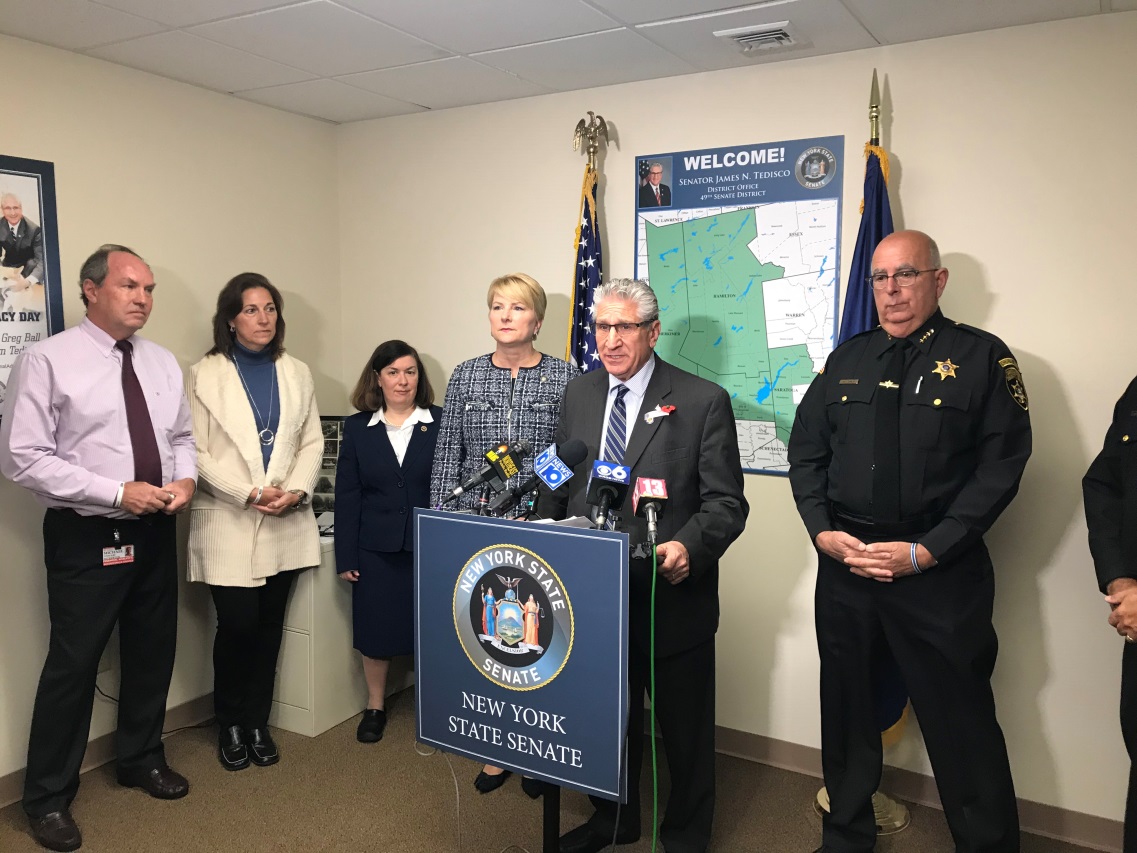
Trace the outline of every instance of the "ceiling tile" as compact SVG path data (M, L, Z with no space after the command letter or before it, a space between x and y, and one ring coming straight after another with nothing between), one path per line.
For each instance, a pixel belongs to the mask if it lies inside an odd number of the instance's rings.
M339 0L342 4L356 9L402 30L459 53L468 53L524 44L610 29L617 24L604 14L577 0L463 0L459 4L449 0Z
M316 80L306 82L240 92L235 93L238 97L288 111L339 123L413 113L423 111L422 107L402 102L354 87L336 80Z
M673 23L640 25L636 31L703 70L713 70L818 54L827 54L877 46L876 42L838 0L800 0L783 5L765 6L751 10L701 16ZM793 46L754 51L745 54L727 39L713 36L718 31L773 24L788 22L790 31L799 42Z
M454 57L419 64L346 76L342 80L370 91L434 109L493 102L547 93L553 90L464 57Z
M949 3L937 0L864 0L845 0L846 6L882 44L900 43L970 32L977 32L1011 26L1100 13L1100 0L979 0L953 0Z
M83 0L0 0L0 33L71 50L78 50L162 31L165 27L154 22Z
M726 0L592 0L593 5L597 6L625 23L637 24L652 21L669 20L694 14L736 8L748 8L755 5L767 5L772 2L777 3L792 2L792 0L767 0L766 4L758 0L748 3Z
M446 57L447 52L384 25L356 12L322 0L193 27L189 32L248 51L269 59L323 76L335 76Z
M231 92L296 82L311 79L313 75L180 31L171 31L89 50L88 54L113 62L218 91Z
M628 29L619 29L602 33L477 54L479 61L559 91L569 91L599 86L692 73L699 70Z
M135 14L170 26L179 27L201 23L286 5L296 0L191 0L106 0L96 0L99 4Z

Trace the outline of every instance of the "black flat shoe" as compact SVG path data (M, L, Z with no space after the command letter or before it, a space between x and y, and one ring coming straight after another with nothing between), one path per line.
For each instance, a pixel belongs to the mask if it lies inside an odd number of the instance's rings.
M535 800L541 797L545 789L545 783L538 779L527 777L522 777L521 784L522 789L526 795Z
M240 726L231 726L220 731L219 739L219 761L226 770L235 771L248 767L250 763L250 757L244 733Z
M364 743L372 743L380 741L383 736L387 720L385 709L366 709L357 728L356 736L358 741Z
M65 809L37 817L29 816L28 820L33 837L40 846L53 851L73 851L81 848L82 840L80 832L69 811Z
M249 756L252 762L260 766L270 766L280 761L280 755L277 746L269 733L267 727L258 727L248 730L248 738Z
M141 788L152 797L165 800L171 800L181 798L189 792L189 781L164 763L151 769L139 768L118 769L117 780L121 786L129 788Z
M487 794L501 787L512 774L511 771L505 770L498 774L489 774L484 771L480 771L474 782L475 788L482 794Z

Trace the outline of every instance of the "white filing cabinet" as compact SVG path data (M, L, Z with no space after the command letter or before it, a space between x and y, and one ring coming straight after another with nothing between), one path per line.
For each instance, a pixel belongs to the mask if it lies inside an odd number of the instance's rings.
M333 545L331 538L321 538L321 562L319 566L302 572L296 582L286 614L270 724L297 733L314 737L363 711L367 696L359 654L352 646L351 585L337 577Z

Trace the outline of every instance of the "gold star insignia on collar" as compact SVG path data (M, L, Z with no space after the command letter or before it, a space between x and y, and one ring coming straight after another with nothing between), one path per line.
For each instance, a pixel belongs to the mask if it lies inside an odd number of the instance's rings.
M950 359L936 362L937 366L931 373L940 375L942 381L949 377L953 378L957 378L956 370L958 366L953 364Z
M897 389L901 386L889 380L878 383L879 387L890 389Z

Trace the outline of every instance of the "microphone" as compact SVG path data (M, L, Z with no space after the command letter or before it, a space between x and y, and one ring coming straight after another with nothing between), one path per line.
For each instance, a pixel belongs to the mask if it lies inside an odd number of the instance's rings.
M647 518L648 536L650 543L655 544L657 537L657 522L665 507L668 495L665 481L661 479L639 477L633 492L633 511L635 516Z
M535 490L543 482L552 490L556 490L574 475L573 469L587 457L587 448L583 441L576 439L571 439L563 445L558 455L557 445L553 443L536 457L534 464L534 474L518 487L504 492L496 497L488 507L490 514L499 515L514 508L525 495Z
M613 506L617 507L621 506L626 497L630 482L631 468L598 459L593 464L586 495L587 504L598 507L596 529L602 529L607 525L609 511Z
M519 440L511 444L503 443L489 450L484 454L485 464L474 474L452 490L442 503L448 503L476 486L486 483L498 493L503 490L508 479L518 473L520 460L531 452L531 444L524 440Z

